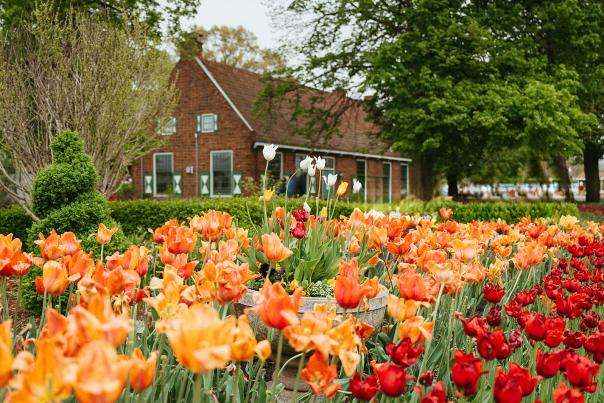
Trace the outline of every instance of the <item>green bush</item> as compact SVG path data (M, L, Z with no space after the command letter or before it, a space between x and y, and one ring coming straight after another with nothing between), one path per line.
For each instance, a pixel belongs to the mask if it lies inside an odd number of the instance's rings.
M0 233L5 235L12 233L14 237L22 240L24 244L27 238L27 231L31 226L33 221L32 218L27 215L23 209L17 206L1 209L0 210Z
M53 161L50 165L39 172L33 182L32 199L32 208L40 219L32 225L27 234L27 244L30 250L34 252L38 249L34 242L40 233L47 237L53 229L60 233L70 231L75 233L78 239L82 240L81 247L86 251L92 251L98 256L101 246L95 242L94 236L101 222L110 228L118 225L111 216L111 210L105 197L95 190L97 176L95 168L89 156L85 154L83 142L76 133L67 131L58 135L51 145ZM40 311L41 298L35 293L35 283L36 269L24 279L21 297L25 307L31 311ZM105 248L106 253L126 249L128 245L124 234L118 232Z

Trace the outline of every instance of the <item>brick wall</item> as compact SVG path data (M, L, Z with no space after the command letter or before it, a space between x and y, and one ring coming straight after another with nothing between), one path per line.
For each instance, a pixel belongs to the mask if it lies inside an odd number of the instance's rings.
M253 148L253 135L233 110L202 70L195 60L180 60L175 70L179 72L176 79L176 85L179 92L179 98L174 115L177 119L175 135L161 136L164 141L164 145L153 153L145 155L142 159L143 173L153 173L153 154L163 152L171 152L174 156L174 172L182 173L183 183L183 197L192 197L199 195L197 191L199 176L195 170L193 174L185 174L185 167L196 165L195 147L196 115L204 113L216 113L218 117L218 131L211 133L201 133L198 138L198 150L199 172L210 172L210 152L214 150L233 150L233 170L240 172L245 176L252 176L257 177L256 164L256 158ZM141 160L132 165L131 172L137 196L142 194Z
M168 136L160 136L164 141L163 146L134 163L130 168L136 194L142 197L142 174L153 172L154 153L173 153L174 173L182 173L182 197L194 197L199 195L199 173L210 173L210 151L229 150L233 151L233 171L242 173L244 177L254 177L258 183L265 166L261 147L253 148L255 134L249 130L216 87L202 70L195 60L180 60L175 69L176 86L179 92L179 98L174 115L176 119L176 133ZM367 167L367 195L369 201L383 201L383 190L382 176L384 160L366 159ZM332 154L321 155L334 157L336 173L341 174L341 179L349 182L348 194L352 191L352 178L356 176L356 163L358 157ZM204 113L214 113L218 115L218 131L211 133L200 133L198 137L198 149L196 158L196 115ZM295 161L296 154L306 155L307 151L296 151L280 149L283 154L283 175L290 176L297 168ZM400 161L391 161L392 167L392 202L400 199ZM193 167L193 173L185 173L186 167Z

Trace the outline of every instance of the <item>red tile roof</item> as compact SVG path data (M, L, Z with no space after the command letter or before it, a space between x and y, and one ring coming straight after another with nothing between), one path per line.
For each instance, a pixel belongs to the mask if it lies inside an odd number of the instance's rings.
M307 93L302 97L304 103L308 105L312 97L321 97L320 103L336 108L345 103L350 107L346 108L341 117L337 132L330 136L322 135L306 137L294 129L296 123L291 120L292 106L287 102L281 102L273 108L270 118L262 117L255 113L255 100L265 85L260 75L249 71L224 64L203 59L201 61L218 84L253 128L257 142L262 142L314 149L331 149L337 151L394 156L401 156L396 153L388 151L388 146L378 137L379 129L376 125L367 120L367 115L360 102L347 97L342 96L336 92L327 93L309 88Z

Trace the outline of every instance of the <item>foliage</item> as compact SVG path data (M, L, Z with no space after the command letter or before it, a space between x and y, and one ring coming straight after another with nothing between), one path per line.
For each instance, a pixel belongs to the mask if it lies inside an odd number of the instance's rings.
M143 26L135 22L119 26L109 23L100 15L88 16L77 11L72 18L62 20L46 6L35 11L30 22L18 25L3 35L0 44L0 142L8 160L0 159L0 187L17 203L34 216L30 209L32 181L37 172L50 162L52 155L49 145L57 134L67 129L77 131L85 141L86 150L94 162L99 178L96 188L106 195L112 195L128 174L127 167L136 159L161 144L160 138L149 134L150 125L169 116L175 103L176 91L170 80L172 65L168 55L157 48L157 42L150 40ZM63 172L66 188L58 193L57 204L77 188L69 184L69 172ZM9 167L20 174L15 176L9 172Z
M12 233L15 237L23 240L27 239L27 232L34 221L18 206L12 206L12 207L0 209L0 234L7 234Z
M93 244L88 238L89 235L95 233L99 224L103 223L110 228L116 226L115 222L110 216L111 210L105 197L99 192L94 190L96 179L95 169L89 156L85 154L83 142L75 132L65 131L55 138L51 146L53 153L53 163L40 172L33 181L33 210L42 218L33 224L29 230L28 243L29 248L33 250L35 241L40 233L48 235L52 229L60 233L70 231L75 233L83 239L83 247L88 250ZM113 243L108 246L109 250L117 248L123 239L123 235L115 237Z
M224 26L212 26L211 28L195 27L189 32L181 34L177 42L180 52L186 57L194 54L202 47L203 58L258 73L263 73L282 69L287 65L284 59L277 51L267 48L263 48L258 44L256 35L251 31L241 26L234 27Z
M593 65L598 57L593 51L600 40L601 25L596 25L601 5L591 2L589 8L596 15L588 18L574 0L539 3L520 1L509 7L507 2L443 0L406 3L386 1L374 2L319 0L288 0L275 7L285 21L294 21L296 36L289 38L290 53L303 56L300 66L292 70L292 77L316 88L337 89L352 95L370 92L365 101L374 121L382 126L384 136L397 150L412 155L419 169L419 197L431 199L435 175L445 174L455 182L461 177L472 176L483 181L495 174L503 178L517 175L521 165L536 159L550 161L560 156L567 157L581 152L581 136L592 131L597 126L594 111L584 108L581 100L584 82L580 72L561 63L552 65L548 58L559 51L558 43L541 43L543 36L572 34L578 49L589 50L589 64L582 55L566 65L581 64L596 73L600 68ZM499 159L496 154L511 155L511 158ZM572 19L571 27L559 27ZM482 163L486 158L489 162L486 170ZM562 45L566 48L571 46L572 41Z
M101 14L106 16L109 20L119 26L139 20L150 32L159 37L164 25L168 27L168 33L174 33L180 31L180 22L182 18L190 16L200 4L200 0L173 0L161 4L153 0L116 0L108 1L72 0L68 1L50 0L39 1L33 0L4 0L0 6L0 28L7 30L28 22L35 17L35 8L41 4L48 4L56 14L62 18L68 18L77 12L83 12L93 15Z

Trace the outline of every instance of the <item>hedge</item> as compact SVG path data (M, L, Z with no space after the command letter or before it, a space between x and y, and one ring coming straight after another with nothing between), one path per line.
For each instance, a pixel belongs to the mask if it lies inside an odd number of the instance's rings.
M206 198L192 199L149 200L144 199L110 202L111 215L121 226L124 233L129 236L137 236L145 233L148 228L155 228L172 218L181 221L210 209L223 210L233 215L238 225L247 228L253 228L253 223L260 223L263 213L262 204L255 198L226 198L222 199ZM569 203L521 202L497 202L459 203L441 198L426 202L415 200L407 200L393 206L385 204L360 204L343 201L338 202L335 211L336 216L349 215L356 206L364 210L372 208L384 212L397 210L404 214L434 214L442 207L451 208L454 213L453 218L460 222L470 222L474 220L489 221L500 219L510 223L519 221L522 217L529 216L533 218L558 218L563 215L579 215L576 204ZM31 224L31 220L18 206L6 209L0 209L0 233L13 233L24 240L27 238L27 229ZM288 204L297 208L302 207L303 199L290 200ZM283 205L282 199L276 199L272 205ZM314 209L314 199L308 201Z
M0 234L6 234L12 233L15 238L20 238L25 244L27 237L27 230L31 227L33 222L32 218L25 213L23 209L17 206L0 209Z

